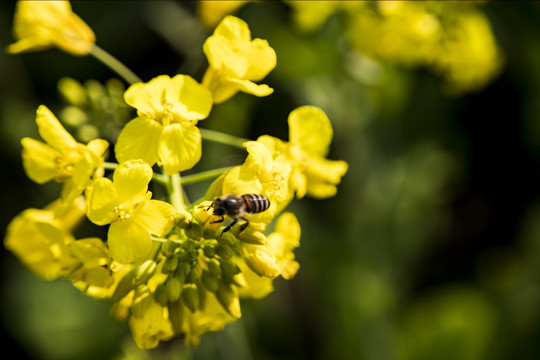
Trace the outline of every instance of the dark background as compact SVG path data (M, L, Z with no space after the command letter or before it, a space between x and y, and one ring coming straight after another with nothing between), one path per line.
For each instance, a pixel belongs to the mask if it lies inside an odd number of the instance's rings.
M336 197L324 200L302 199L290 205L302 225L301 247L295 252L301 268L294 280L275 279L275 292L264 299L242 302L243 318L219 333L203 335L198 349L186 349L178 338L150 352L137 351L125 323L117 322L107 315L110 304L83 296L66 281L44 282L27 271L9 251L1 250L1 320L6 348L18 355L39 359L151 358L178 359L481 359L540 359L540 209L539 205L540 133L540 2L491 2L482 5L506 59L501 74L482 90L453 97L442 90L441 80L427 68L380 65L385 81L370 85L353 78L344 66L343 16L333 15L315 34L298 33L291 21L291 9L282 2L264 2L246 5L236 13L250 25L253 36L267 39L277 52L278 66L264 81L276 90L266 99L240 94L213 109L211 116L199 125L252 139L266 133L287 140L287 114L296 107L308 104L321 107L333 121L334 139L329 159L345 159L350 166ZM0 159L2 166L0 229L4 229L15 215L29 207L41 208L58 196L58 185L35 185L24 174L20 159L20 139L25 136L38 137L34 121L35 109L43 103L57 113L65 106L57 90L57 81L66 75L84 83L88 78L104 82L116 75L90 56L78 58L53 49L20 55L0 54ZM200 81L206 65L201 45L210 32L197 21L194 2L80 2L73 3L73 10L95 30L98 45L112 53L146 81L160 74L187 73ZM242 163L244 153L224 146L203 142L203 160L192 172ZM14 3L0 2L0 46L12 43L11 30ZM193 200L202 196L209 182L187 188Z

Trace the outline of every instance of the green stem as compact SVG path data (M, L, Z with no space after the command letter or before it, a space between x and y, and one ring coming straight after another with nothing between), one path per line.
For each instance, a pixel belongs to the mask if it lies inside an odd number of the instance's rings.
M137 83L142 82L142 80L126 66L116 58L106 51L100 47L94 44L91 50L90 54L107 66L113 71L121 77L128 83L131 85Z
M120 164L109 162L103 162L102 165L105 170L115 170L119 165Z
M224 133L217 131L207 129L199 128L201 132L202 138L205 140L212 141L244 149L243 143L249 140Z
M232 169L234 167L230 166L232 167L225 167L206 171L190 175L184 176L181 181L181 185L186 185L195 183L210 179L217 177L226 172Z
M184 210L185 208L184 200L183 195L183 190L181 184L181 179L179 173L169 176L169 195L170 203L174 206L177 211Z

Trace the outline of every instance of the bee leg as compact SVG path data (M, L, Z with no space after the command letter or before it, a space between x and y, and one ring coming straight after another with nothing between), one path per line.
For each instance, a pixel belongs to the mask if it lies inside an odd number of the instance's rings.
M243 232L248 226L249 225L249 221L247 219L243 218L242 219L246 222L240 226L239 232Z
M220 238L223 234L224 233L228 231L236 224L238 220L236 218L234 221L223 230L220 236Z
M224 217L222 216L220 216L220 219L213 221L210 222L210 224L219 223L224 221Z

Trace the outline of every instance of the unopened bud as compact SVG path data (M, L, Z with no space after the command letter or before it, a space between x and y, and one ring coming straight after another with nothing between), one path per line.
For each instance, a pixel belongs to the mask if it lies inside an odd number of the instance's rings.
M165 257L171 256L174 254L176 249L180 247L180 243L171 239L170 239L161 245L161 252Z
M153 275L155 271L157 266L155 262L152 260L148 260L144 262L137 268L137 269L134 281L136 285L140 285L146 283Z
M218 276L207 271L205 271L201 276L201 282L208 291L212 292L216 292L218 288L219 283L219 279Z
M166 306L168 302L169 298L167 293L167 289L165 285L163 284L159 284L156 288L155 292L154 293L154 300L159 304L163 306Z
M220 275L221 273L221 269L219 260L213 259L211 260L206 261L206 264L208 268L208 272L215 275Z
M216 293L216 297L224 309L231 315L236 318L240 318L241 314L240 305L237 291L235 287L223 281L220 281Z
M191 239L198 241L202 238L203 232L203 230L201 226L196 222L191 222L185 229L186 236Z
M168 306L169 316L170 321L174 330L177 335L185 331L183 328L184 314L184 304L180 299L174 302L170 302Z
M175 277L169 277L165 284L167 291L169 301L173 302L179 299L182 287L180 281Z
M267 242L266 236L261 232L259 231L254 231L250 229L240 233L238 238L243 242L249 244L261 245L265 245Z
M193 220L193 216L188 212L184 210L178 211L175 217L174 222L177 227L184 229L191 224Z
M193 283L187 283L189 284L184 284L182 288L182 299L187 308L192 312L194 312L199 308L199 304L200 300L199 297L199 293L197 285Z
M202 246L202 249L206 257L211 258L213 258L216 254L215 249L215 245L208 245L208 244Z
M244 257L246 263L257 275L269 278L273 278L277 277L280 273L279 267L277 265L275 258L271 255L262 247L257 247L256 249L247 253Z
M233 257L234 253L230 247L219 244L215 247L216 254L221 258L224 259L230 259Z
M177 256L168 256L164 261L162 267L162 273L166 274L170 274L174 272L176 270L179 261Z

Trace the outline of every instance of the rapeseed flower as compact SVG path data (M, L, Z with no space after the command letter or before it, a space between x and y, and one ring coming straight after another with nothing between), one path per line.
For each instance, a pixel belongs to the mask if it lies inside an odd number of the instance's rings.
M284 279L292 279L299 269L299 264L294 259L294 255L293 250L300 245L300 226L296 217L292 212L284 212L276 221L275 231L268 236L266 244L262 245L243 244L242 249L242 256L244 262L240 261L238 262L246 281L246 286L240 288L240 296L245 297L249 297L260 298L265 296L273 290L272 281L276 277L281 275Z
M92 182L96 178L102 176L103 170L101 166L104 160L104 155L108 148L108 142L101 139L92 140L86 145L79 143L68 133L50 110L42 104L37 110L36 121L40 135L46 143L26 137L21 140L22 148L23 167L28 177L39 184L43 184L53 180L64 183L62 197L66 202L70 202L82 193Z
M157 200L151 200L151 193L147 189L153 173L151 168L140 159L123 163L115 170L112 181L107 178L99 178L87 192L87 217L97 225L110 225L108 232L108 244L111 257L121 263L129 263L143 259L148 256L152 246L151 234L162 236L167 234L172 228L174 224L174 216L176 212L173 206L168 203Z
M268 223L291 201L291 195L287 184L291 171L291 166L284 156L276 152L272 153L264 143L256 141L249 141L243 144L249 153L243 165L235 167L226 173L223 178L216 181L223 181L221 188L214 186L215 193L207 193L206 197L210 199L230 193L235 194L243 194L248 193L264 195L270 200L270 207L265 211L257 214L253 214L249 216L252 221L256 223Z
M311 106L302 106L292 111L288 116L289 132L289 143L270 136L261 136L258 141L265 144L275 153L283 154L290 162L292 169L289 185L298 198L302 198L307 194L316 198L327 198L335 195L337 191L337 186L348 169L348 164L344 161L337 161L325 159L334 133L329 119L321 109Z
M12 54L46 49L52 47L56 47L71 54L80 56L89 54L95 42L95 36L91 28L78 16L72 10L69 1L17 1L14 19L14 36L17 41L7 47L7 51Z
M258 85L253 82L263 79L276 65L276 52L271 48L266 40L256 38L252 40L248 25L242 20L233 16L226 16L216 28L213 34L205 42L203 48L209 62L209 66L201 82L211 90L215 104L220 103L230 98L240 91L260 97L270 95L274 90L265 84Z
M212 107L212 97L209 91L188 75L178 75L172 78L166 75L161 75L146 83L137 83L128 88L124 95L126 103L137 109L138 117L128 122L119 134L115 148L116 157L120 163L129 160L142 159L151 166L157 163L163 167L166 173L171 175L191 168L201 159L201 135L199 130L196 126L198 121L207 117Z

